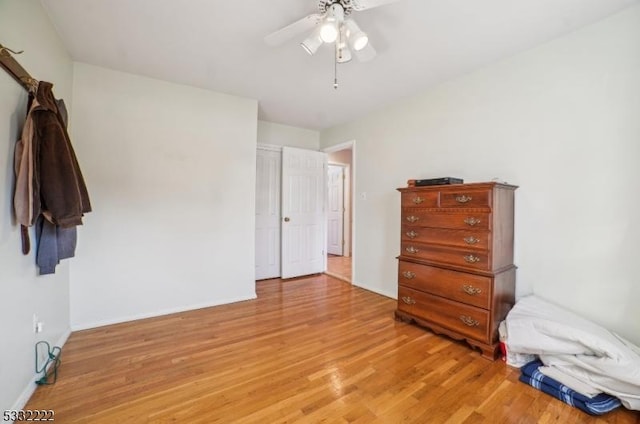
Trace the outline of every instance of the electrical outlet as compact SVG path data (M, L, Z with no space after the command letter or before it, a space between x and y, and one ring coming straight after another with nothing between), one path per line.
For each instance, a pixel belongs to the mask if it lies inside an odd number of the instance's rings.
M37 314L34 313L33 316L33 322L32 320L33 329L34 333L40 333L43 331L43 327L44 323L40 321L37 315Z

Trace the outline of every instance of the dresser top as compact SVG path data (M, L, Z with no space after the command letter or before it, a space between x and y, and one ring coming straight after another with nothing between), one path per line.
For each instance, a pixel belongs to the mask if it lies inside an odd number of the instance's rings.
M490 189L497 188L510 190L514 190L518 188L518 186L504 183L494 182L478 182L476 183L454 184L423 186L407 187L397 188L397 190L401 192L418 191L431 191L454 190L477 189Z

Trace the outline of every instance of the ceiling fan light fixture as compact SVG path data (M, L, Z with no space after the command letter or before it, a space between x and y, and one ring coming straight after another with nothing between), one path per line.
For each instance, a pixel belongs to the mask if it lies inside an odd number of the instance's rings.
M325 22L320 28L320 37L323 42L327 43L331 43L336 41L338 34L338 30L336 27L335 22Z
M320 38L326 43L333 43L337 39L339 32L339 28L344 19L344 10L341 4L337 3L333 3L328 9L320 30Z
M338 89L338 64L348 62L355 56L362 62L371 60L376 56L376 52L369 41L368 35L360 29L353 19L347 19L353 12L375 8L396 2L400 0L318 0L318 12L306 16L266 36L264 41L271 46L280 45L290 38L307 31L314 31L300 44L308 54L314 55L323 43L332 44L334 56L334 88Z
M375 58L376 54L377 54L375 49L374 49L370 43L368 43L363 49L359 51L355 51L355 55L356 55L360 62L367 62Z
M311 35L300 44L309 55L313 55L317 52L318 48L322 45L323 41L321 37L321 27L317 27Z
M368 37L365 33L361 32L358 36L352 38L352 48L357 51L359 51L366 47L368 43Z
M366 47L368 43L368 38L367 34L360 30L356 22L351 19L345 21L346 30L346 34L351 48L356 51L360 51Z

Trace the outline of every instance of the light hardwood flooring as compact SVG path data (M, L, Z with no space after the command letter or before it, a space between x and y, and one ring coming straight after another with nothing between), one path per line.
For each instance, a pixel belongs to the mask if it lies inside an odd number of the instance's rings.
M326 274L330 275L337 278L348 282L352 282L352 258L343 256L327 255L327 269Z
M489 362L467 346L416 327L393 320L394 301L325 275L295 280L266 280L256 283L259 299L73 333L64 347L58 381L54 386L39 387L26 409L54 409L56 423L261 423L468 423L640 423L639 414L622 409L599 418L589 416L518 381L518 372L499 361Z

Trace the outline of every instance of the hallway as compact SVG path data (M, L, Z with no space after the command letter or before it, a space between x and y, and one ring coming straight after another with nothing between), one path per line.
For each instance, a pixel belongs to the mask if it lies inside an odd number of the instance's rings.
M331 255L327 255L327 269L326 274L350 283L352 282L352 258L350 257Z

